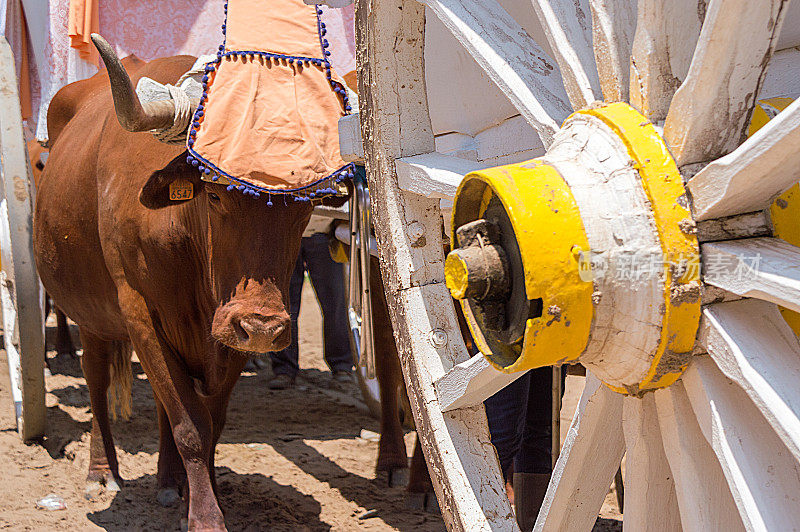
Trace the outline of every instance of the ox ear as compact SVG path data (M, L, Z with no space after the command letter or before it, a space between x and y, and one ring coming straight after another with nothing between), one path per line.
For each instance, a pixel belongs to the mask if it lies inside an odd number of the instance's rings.
M190 200L201 192L205 184L200 178L200 173L197 168L187 162L188 152L184 151L170 162L163 168L153 173L141 190L139 196L140 203L149 209L158 209L172 205L176 205Z

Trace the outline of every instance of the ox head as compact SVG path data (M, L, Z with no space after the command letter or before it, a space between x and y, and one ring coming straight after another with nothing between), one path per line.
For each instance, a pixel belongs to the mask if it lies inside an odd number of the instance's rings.
M273 206L266 206L266 200L227 190L225 186L201 180L199 170L187 162L187 153L183 152L164 167L151 175L140 191L139 200L146 208L155 209L185 203L195 225L192 230L205 248L199 250L202 265L216 305L211 328L212 337L224 345L240 351L263 353L282 349L288 346L290 339L290 319L288 309L289 281L299 250L301 236L312 210L308 203L273 197ZM121 125L130 131L140 131L170 126L173 114L171 101L142 104L138 99L126 72L113 51L99 36L92 36L108 69L116 112ZM184 199L170 198L170 186L191 184L192 194ZM175 264L176 269L195 266Z

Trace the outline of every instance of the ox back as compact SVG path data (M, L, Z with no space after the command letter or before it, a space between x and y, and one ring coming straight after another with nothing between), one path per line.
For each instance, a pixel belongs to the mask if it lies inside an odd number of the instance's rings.
M103 72L91 79L65 87L55 96L48 116L52 149L38 188L34 222L34 242L37 266L44 286L64 312L78 324L84 348L82 365L90 393L93 416L87 496L103 489L120 489L121 484L108 417L107 391L114 382L124 382L130 351L123 346L131 342L155 392L160 430L160 451L158 464L159 502L171 505L188 492L188 518L190 529L224 530L224 522L214 492L213 453L223 425L228 398L249 353L283 349L289 342L288 281L311 210L309 204L278 200L269 208L263 201L200 180L198 171L187 163L183 148L157 142L150 134L125 132L116 119L107 75ZM193 65L194 58L182 56L145 62L129 58L124 61L134 83L142 76L172 84ZM170 201L168 189L171 183L192 184L193 200Z

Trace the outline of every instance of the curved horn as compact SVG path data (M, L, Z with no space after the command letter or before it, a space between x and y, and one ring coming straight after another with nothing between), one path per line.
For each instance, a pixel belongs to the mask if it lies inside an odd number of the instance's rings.
M116 114L120 125L125 129L132 132L146 131L153 129L167 129L173 125L175 108L172 100L162 100L154 102L140 102L133 87L129 76L111 45L99 34L93 33L91 38L101 57L108 71Z

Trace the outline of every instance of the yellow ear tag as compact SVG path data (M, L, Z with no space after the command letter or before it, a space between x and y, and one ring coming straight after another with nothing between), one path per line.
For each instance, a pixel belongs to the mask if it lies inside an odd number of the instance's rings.
M193 198L193 184L190 182L180 181L176 181L169 184L169 199L172 201L185 201Z

